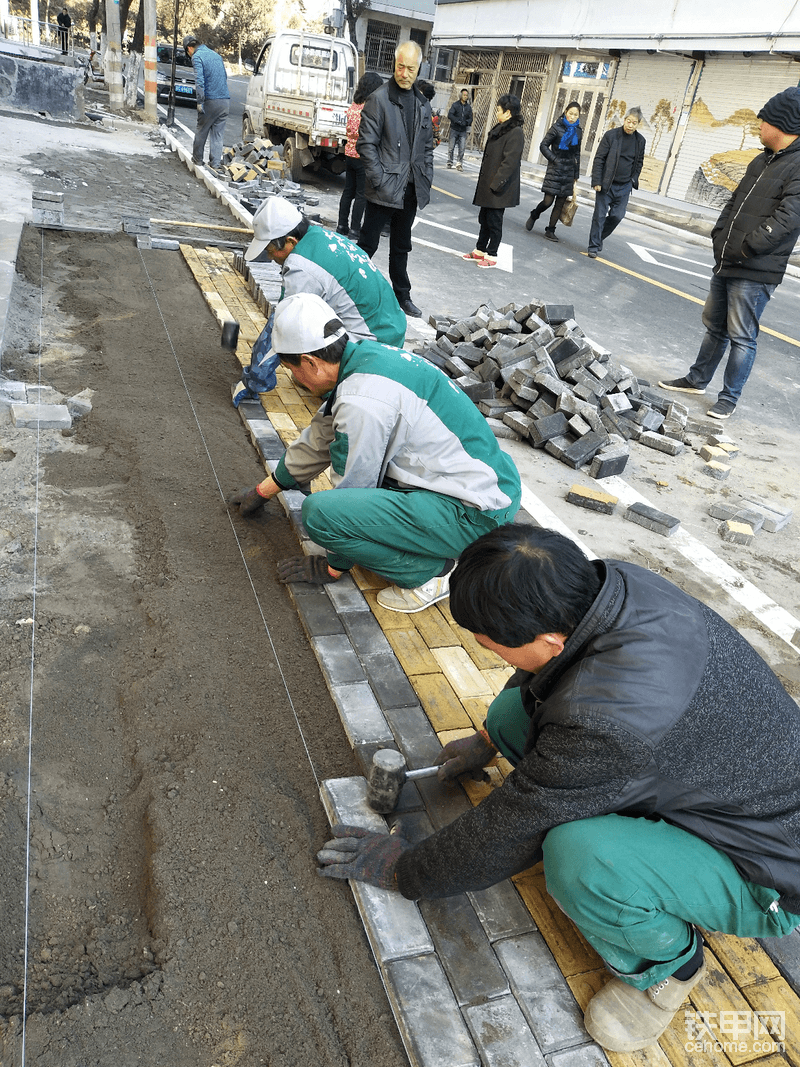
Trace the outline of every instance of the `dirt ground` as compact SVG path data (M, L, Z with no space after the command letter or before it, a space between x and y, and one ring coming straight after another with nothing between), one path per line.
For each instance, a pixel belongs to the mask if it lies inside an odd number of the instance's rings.
M27 229L23 235L0 372L8 378L48 384L67 397L90 388L94 409L68 432L16 430L0 410L0 791L4 812L0 872L0 1064L45 1067L126 1067L130 1064L397 1067L408 1063L349 890L316 877L313 857L328 828L317 793L322 778L357 773L340 721L273 563L298 547L278 505L259 527L228 517L223 494L258 480L260 467L230 401L231 357L220 348L220 331L178 252L138 251L132 238ZM176 218L176 189L186 211L202 211L206 220L230 224L232 218L168 156L160 160L154 194L154 150L122 160L108 185L84 152L51 154L47 178L83 200L91 182L107 217L137 210ZM24 1051L21 1018L24 994L28 1010ZM30 885L28 915L25 908L26 867Z

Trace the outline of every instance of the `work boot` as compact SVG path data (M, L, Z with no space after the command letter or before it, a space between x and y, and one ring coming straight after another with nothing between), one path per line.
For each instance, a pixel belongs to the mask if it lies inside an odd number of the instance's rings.
M590 1000L584 1018L586 1030L597 1043L609 1051L630 1052L643 1049L655 1043L667 1028L690 992L706 975L706 965L704 960L696 973L686 981L680 981L672 975L643 991L637 989L618 978L614 978Z

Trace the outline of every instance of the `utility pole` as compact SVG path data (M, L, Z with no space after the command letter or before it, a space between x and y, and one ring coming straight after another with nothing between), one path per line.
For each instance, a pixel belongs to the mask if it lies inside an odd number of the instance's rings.
M156 14L156 0L141 0L144 4L144 80L145 94L144 103L145 121L157 124L157 37Z
M121 54L121 37L119 11L119 0L106 0L106 17L107 49L104 64L106 85L109 92L109 105L112 111L121 111L124 105L122 79Z

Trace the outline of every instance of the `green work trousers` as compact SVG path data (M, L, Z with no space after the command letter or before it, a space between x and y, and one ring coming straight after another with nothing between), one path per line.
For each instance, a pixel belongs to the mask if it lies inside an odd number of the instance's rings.
M786 935L800 924L800 916L785 912L777 903L778 891L745 880L727 855L693 834L655 817L641 818L611 814L561 824L548 831L542 847L548 892L616 975L638 989L645 989L670 976L692 957L695 947L691 925L744 937L774 937ZM521 759L530 720L524 710L519 689L501 691L488 710L485 728L504 756L514 765Z
M416 588L441 573L447 559L456 559L465 547L485 533L513 520L519 506L518 498L508 508L497 511L480 511L448 496L425 490L402 491L379 489L338 489L310 494L302 505L302 520L311 538L328 551L328 565L337 570L347 570L357 563L403 588Z

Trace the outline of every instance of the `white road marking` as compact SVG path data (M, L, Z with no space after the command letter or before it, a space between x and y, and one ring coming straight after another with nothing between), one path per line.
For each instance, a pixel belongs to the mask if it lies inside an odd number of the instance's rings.
M465 248L456 249L428 241L416 236L413 232L419 224L429 225L447 232L469 238L472 243L475 238L475 231L467 232L422 218L417 217L412 227L413 241L423 246L457 256L461 258L466 250ZM513 246L505 243L501 243L498 250L496 269L509 273L513 273ZM481 268L476 265L476 269L481 270L488 268Z
M628 242L629 246L644 262L662 267L668 270L708 280L711 268L697 261L684 257L654 249L650 249L632 242ZM683 262L696 264L705 268L703 273L696 272L663 262L652 253L657 252L659 257L667 257L677 259Z

